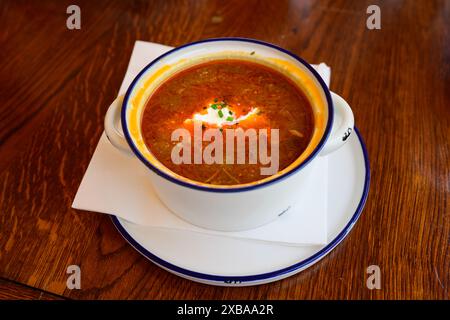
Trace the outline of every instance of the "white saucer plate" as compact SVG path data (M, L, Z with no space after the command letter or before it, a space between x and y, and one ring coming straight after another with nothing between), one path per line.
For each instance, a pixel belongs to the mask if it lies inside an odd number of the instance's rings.
M293 275L311 266L323 258L345 238L360 216L368 194L370 178L369 160L365 146L359 131L355 128L355 134L351 135L348 142L343 147L329 155L329 183L327 196L328 206L328 244L315 246L288 246L267 242L208 235L194 232L139 226L112 215L112 221L120 233L137 251L162 268L184 278L207 284L223 286L248 286L273 282Z

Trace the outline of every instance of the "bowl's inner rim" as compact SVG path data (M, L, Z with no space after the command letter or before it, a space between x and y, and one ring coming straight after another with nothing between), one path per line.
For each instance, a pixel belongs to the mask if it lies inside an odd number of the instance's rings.
M329 117L328 113L329 107L323 87L316 77L301 61L295 60L291 57L276 58L259 55L256 50L251 52L238 50L234 51L221 51L199 55L194 58L187 58L179 57L176 63L168 64L166 59L161 59L152 65L140 75L129 89L131 93L128 99L123 100L126 113L124 131L127 130L134 146L144 159L153 167L177 180L193 185L219 189L238 188L261 184L270 181L291 171L297 167L315 151L326 132ZM282 73L296 83L309 100L310 104L313 108L315 120L315 130L307 148L298 158L287 167L276 174L250 183L229 185L219 185L204 183L190 179L175 173L161 163L152 153L144 142L140 128L141 118L147 101L159 86L177 73L198 64L214 60L223 60L225 59L233 59L250 61L262 64Z

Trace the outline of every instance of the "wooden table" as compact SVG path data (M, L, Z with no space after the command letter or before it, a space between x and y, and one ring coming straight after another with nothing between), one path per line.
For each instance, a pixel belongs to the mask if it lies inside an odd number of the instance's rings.
M449 227L450 47L450 1L218 1L75 1L81 7L81 30L66 29L66 9L73 1L1 1L0 7L0 298L149 299L433 299L449 299ZM359 221L346 240L324 259L304 272L279 282L247 288L221 288L194 283L170 274L146 260L122 239L106 215L71 210L71 203L103 129L103 117L108 106L118 92L135 40L144 40L175 46L199 39L227 36L249 37L272 42L300 55L312 63L324 61L332 67L331 89L344 97L353 108L357 125L366 141L371 163L372 180L367 204ZM69 290L66 286L66 267L74 263L82 268L82 290ZM370 30L366 27L367 7L375 2L381 7L381 30ZM381 290L368 290L366 267L374 264L381 267Z

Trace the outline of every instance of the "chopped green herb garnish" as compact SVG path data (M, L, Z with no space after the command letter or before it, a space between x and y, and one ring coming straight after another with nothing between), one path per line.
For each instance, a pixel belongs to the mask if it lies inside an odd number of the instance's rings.
M222 110L220 110L219 109L218 114L221 119L223 117L223 113Z
M254 55L255 53L255 51L252 51L250 54L250 55Z
M221 133L223 130L223 128L218 129L220 130Z
M218 108L217 105L218 104L213 104L212 103L211 108L215 110Z
M231 110L229 110L229 114L232 115L233 114Z
M232 121L235 119L233 117L229 116L226 118L226 121Z

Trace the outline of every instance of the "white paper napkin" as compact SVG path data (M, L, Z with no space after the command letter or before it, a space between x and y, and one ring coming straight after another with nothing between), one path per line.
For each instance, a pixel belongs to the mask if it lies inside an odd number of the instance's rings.
M267 241L288 245L302 245L325 244L327 240L327 188L328 166L327 157L318 157L306 188L298 191L298 201L288 212L273 222L255 229L238 232L223 232L204 229L190 224L177 216L164 206L157 197L150 182L148 169L136 158L125 155L114 148L103 133L73 201L72 207L78 209L116 215L130 222L156 228L169 228L229 237L234 237L252 240ZM163 45L140 41L136 41L127 71L120 89L119 94L124 94L129 85L142 68L154 59L171 48ZM325 63L314 66L328 85L330 77L330 69Z

